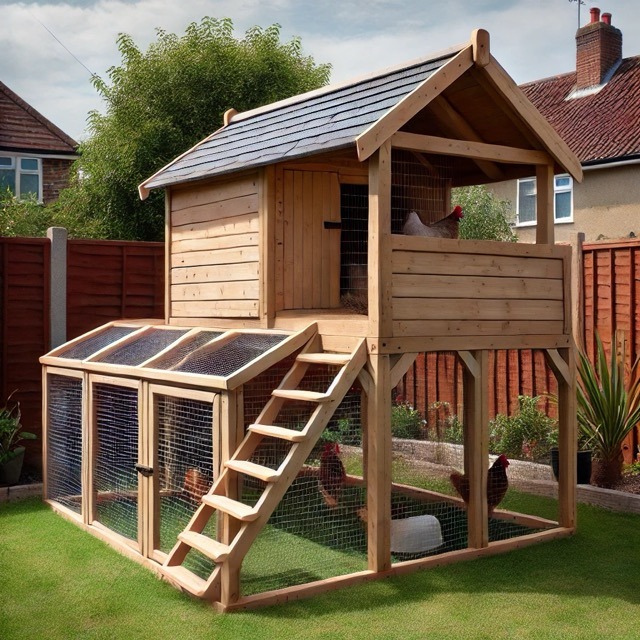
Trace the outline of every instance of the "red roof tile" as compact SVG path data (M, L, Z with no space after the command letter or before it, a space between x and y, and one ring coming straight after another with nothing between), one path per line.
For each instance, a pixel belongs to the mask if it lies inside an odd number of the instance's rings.
M603 161L619 160L640 155L640 56L624 59L610 81L597 93L567 100L576 85L576 72L570 73L524 84L520 87L531 101L550 123L582 162L594 164Z
M42 115L0 81L0 149L29 150L74 156L78 143Z

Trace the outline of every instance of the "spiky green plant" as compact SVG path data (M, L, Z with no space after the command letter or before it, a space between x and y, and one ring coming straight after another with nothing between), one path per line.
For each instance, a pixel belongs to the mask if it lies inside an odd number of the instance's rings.
M580 351L578 355L577 416L580 429L593 451L594 457L602 463L606 470L603 474L605 484L611 485L619 478L621 471L621 447L625 438L640 420L640 359L636 359L625 377L626 349L624 339L619 353L615 347L619 342L619 336L616 332L608 360L600 337L596 332L596 346L595 363L591 362L584 352Z

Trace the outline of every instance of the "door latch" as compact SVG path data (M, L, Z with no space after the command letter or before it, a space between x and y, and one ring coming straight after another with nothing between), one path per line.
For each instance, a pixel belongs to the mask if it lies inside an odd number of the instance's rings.
M153 473L153 468L145 465L140 464L136 464L135 469L145 477L150 477Z

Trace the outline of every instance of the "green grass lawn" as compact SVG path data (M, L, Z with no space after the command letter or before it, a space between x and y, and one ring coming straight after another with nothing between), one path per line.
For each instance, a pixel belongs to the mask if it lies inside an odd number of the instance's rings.
M35 499L0 506L0 639L5 640L23 639L122 638L178 639L361 638L508 639L529 638L640 638L640 552L640 517L613 513L582 505L579 509L579 530L576 536L496 556L353 587L298 602L245 613L220 615L204 604L188 598L103 543L58 516ZM543 512L545 500L522 495L522 506L517 495L510 496L509 508L530 507L539 500Z

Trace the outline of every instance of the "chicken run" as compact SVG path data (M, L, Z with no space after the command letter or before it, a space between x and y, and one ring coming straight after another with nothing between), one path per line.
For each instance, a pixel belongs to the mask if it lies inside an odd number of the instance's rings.
M166 310L164 320L112 322L43 355L45 498L55 510L149 568L174 585L224 611L276 603L381 577L489 554L568 535L575 531L575 384L570 291L571 249L553 243L553 185L556 172L582 179L580 163L490 53L488 32L476 29L469 42L439 54L345 84L328 87L243 113L226 112L223 127L139 185L142 199L153 189L165 189L167 218ZM560 476L556 517L507 510L514 462L488 453L488 352L497 349L536 349L543 352L558 381ZM453 351L463 368L462 405L457 408L464 436L456 463L431 464L412 440L401 455L392 436L395 390L420 353ZM532 176L537 178L537 243L519 244L456 239L459 218L464 214L452 199L452 188Z

